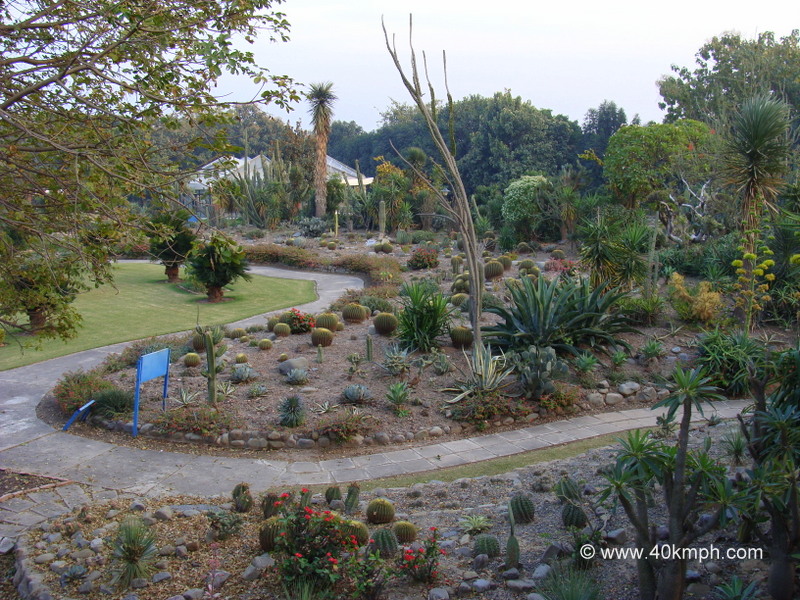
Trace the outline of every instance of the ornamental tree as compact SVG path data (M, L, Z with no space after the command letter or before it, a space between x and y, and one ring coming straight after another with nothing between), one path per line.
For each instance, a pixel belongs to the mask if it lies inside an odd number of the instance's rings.
M208 241L200 241L196 243L188 258L187 264L191 275L205 285L209 302L220 302L223 297L223 288L240 278L250 282L251 276L246 273L247 263L242 247L223 234L215 232Z

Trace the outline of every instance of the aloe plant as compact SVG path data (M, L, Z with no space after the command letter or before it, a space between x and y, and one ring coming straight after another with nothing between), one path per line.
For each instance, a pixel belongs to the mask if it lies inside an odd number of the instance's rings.
M480 346L473 348L471 357L469 357L470 370L463 379L457 380L455 386L451 388L446 388L442 391L459 392L455 397L446 402L455 403L473 395L498 392L510 385L509 375L513 372L513 368L508 365L504 354L493 356L491 346Z

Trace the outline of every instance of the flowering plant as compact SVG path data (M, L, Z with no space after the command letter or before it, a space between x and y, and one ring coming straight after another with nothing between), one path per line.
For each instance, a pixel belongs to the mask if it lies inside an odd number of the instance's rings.
M437 527L430 527L430 537L426 539L423 545L415 551L409 547L405 550L399 566L400 572L405 574L416 581L427 583L433 582L438 576L439 557L445 554L444 550L440 548L438 542L439 536Z
M314 316L300 311L293 307L289 312L287 323L290 327L292 333L296 334L309 332L315 325L315 320Z
M434 268L438 266L439 262L437 250L429 248L419 248L414 250L407 263L408 268L415 270Z

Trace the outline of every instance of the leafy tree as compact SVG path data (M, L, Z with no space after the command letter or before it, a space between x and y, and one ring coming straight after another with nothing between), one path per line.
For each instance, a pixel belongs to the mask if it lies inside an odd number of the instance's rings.
M553 205L552 184L546 177L539 175L527 175L510 183L504 193L504 198L502 208L502 216L505 222L513 225L524 239L530 239L530 236L535 235L541 224L549 219L553 218Z
M255 64L252 53L238 49L230 40L240 36L252 42L256 35L285 41L288 25L282 13L273 10L274 0L176 0L165 10L161 4L88 0L84 2L6 3L0 12L0 51L3 57L0 73L0 181L3 191L0 224L12 225L25 237L37 241L24 247L5 245L12 255L32 249L46 266L43 276L53 292L64 288L53 261L60 256L77 256L87 267L83 274L96 284L110 277L106 265L111 250L132 221L126 197L173 197L181 176L180 163L171 160L178 148L158 144L150 134L156 122L172 128L185 116L207 124L218 121L221 104L212 93L223 71L242 73L265 85L257 103L273 102L283 105L298 98L288 77L272 74ZM65 304L51 305L51 322L62 324L52 334L70 336L70 319L57 317ZM3 265L0 275L4 281L14 280L10 265ZM190 152L197 140L190 137L181 149Z
M327 147L331 129L332 111L332 105L337 98L332 89L332 83L326 83L311 84L307 97L311 105L311 111L316 149L316 159L314 173L315 203L315 217L324 217L326 213L327 201Z
M596 108L590 108L585 115L582 127L582 151L591 150L602 162L610 137L622 127L627 124L627 117L623 108L618 106L612 101L605 100ZM586 167L589 171L592 187L599 187L602 181L602 168L598 161L586 161Z
M693 71L686 67L672 66L673 76L666 77L658 82L660 94L664 100L658 105L667 111L666 122L676 122L685 118L700 120L710 124L725 123L753 93L770 93L782 99L796 110L800 108L800 33L796 28L790 35L777 40L772 32L761 33L754 39L746 39L735 33L725 33L712 39L701 47L696 54L696 67Z
M188 258L187 264L191 275L206 286L209 302L220 302L223 297L223 287L241 278L249 282L251 276L246 273L247 263L244 250L231 239L218 232L214 232L208 241L200 241L196 243Z
M150 251L154 258L158 259L165 267L165 273L169 283L178 282L179 268L186 260L196 238L195 233L188 227L189 211L183 210L172 212L167 209L154 217L152 221L153 227L151 236Z

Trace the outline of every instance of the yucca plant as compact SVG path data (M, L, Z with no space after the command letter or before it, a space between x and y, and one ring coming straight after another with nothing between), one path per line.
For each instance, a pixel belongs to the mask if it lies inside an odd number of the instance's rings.
M446 402L455 403L465 398L475 395L489 395L499 393L511 383L509 376L513 371L512 367L507 366L505 356L501 353L496 356L492 355L491 346L482 346L473 348L471 357L468 356L470 371L464 375L463 379L457 380L454 387L442 390L449 392L459 392L455 397Z
M440 293L421 283L414 283L403 286L401 293L403 309L398 316L398 322L397 336L401 344L406 348L427 352L438 346L437 338L447 332L451 315L454 309L448 304L448 300Z
M570 568L556 568L540 584L537 590L546 600L596 600L600 597L598 586L589 571Z
M293 395L283 399L279 406L279 424L286 427L297 427L303 424L305 420L305 415L300 396Z
M117 538L114 544L113 557L119 563L114 569L114 576L113 581L123 589L127 589L134 579L147 578L153 570L158 548L154 532L144 524L142 520L135 517L127 517L120 523Z
M551 347L560 353L579 354L578 346L584 345L592 347L605 345L630 349L627 342L619 338L617 334L636 331L625 316L614 311L616 304L626 295L616 289L608 290L604 283L592 289L588 280L548 280L542 276L534 282L528 277L521 279L521 285L510 288L511 306L494 305L486 307L486 312L498 315L504 321L492 326L484 327L483 331L495 346L502 349L526 349L530 346Z

